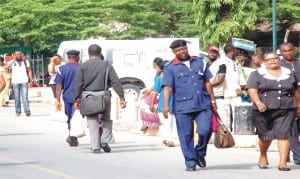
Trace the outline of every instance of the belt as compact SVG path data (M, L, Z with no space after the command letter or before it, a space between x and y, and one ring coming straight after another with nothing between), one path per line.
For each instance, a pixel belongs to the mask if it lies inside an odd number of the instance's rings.
M224 96L215 96L215 99L224 99Z

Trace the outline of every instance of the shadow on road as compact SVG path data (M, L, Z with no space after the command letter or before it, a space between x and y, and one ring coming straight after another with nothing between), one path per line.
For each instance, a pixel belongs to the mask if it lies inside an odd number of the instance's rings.
M38 162L14 162L10 163L2 163L1 162L0 167L3 166L7 166L22 165L29 165L40 163Z
M220 165L216 165L208 167L207 170L212 170L219 169L226 170L239 169L243 170L246 169L250 169L254 167L256 165L252 163L244 163L242 164L233 164L227 165L229 164Z
M25 135L41 135L45 133L7 133L5 134L0 134L0 136L12 136Z
M135 144L119 145L119 143L115 143L117 144L112 144L110 145L112 150L110 153L122 153L126 152L126 153L130 152L147 151L159 151L164 149L156 144L150 144L152 145L146 144L148 145L142 144ZM82 146L81 148L85 150L90 151L90 145L80 145ZM103 149L102 151L104 152Z

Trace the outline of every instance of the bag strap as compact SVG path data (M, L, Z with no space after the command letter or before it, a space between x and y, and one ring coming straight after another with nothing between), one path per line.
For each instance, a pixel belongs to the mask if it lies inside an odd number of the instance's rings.
M221 119L217 111L213 111L213 112L216 116L219 123L224 125L223 121Z
M108 83L108 76L109 70L109 66L106 60L107 67L106 65L105 79L105 82L104 91L107 91Z

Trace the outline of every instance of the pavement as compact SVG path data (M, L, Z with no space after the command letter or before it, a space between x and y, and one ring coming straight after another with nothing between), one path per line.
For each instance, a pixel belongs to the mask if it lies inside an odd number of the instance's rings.
M89 139L88 130L86 130L86 136L79 138L79 147L69 147L65 141L67 134L65 118L56 116L52 93L50 88L42 88L31 88L29 91L30 107L33 115L27 118L23 113L20 117L14 117L14 111L13 100L8 108L0 108L0 178L8 179L31 178L29 179L41 178L45 179L62 178L95 178L99 177L115 179L123 178L150 179L154 178L163 179L168 178L177 179L186 178L195 179L200 177L214 179L224 178L239 179L241 178L246 179L259 178L266 179L298 178L300 175L299 165L294 165L292 161L287 165L293 169L289 172L280 172L277 168L279 157L276 147L276 143L272 143L274 150L269 150L268 155L270 166L268 170L262 170L258 168L257 163L259 155L256 144L257 142L257 136L253 135L234 135L236 144L235 147L226 149L217 149L212 142L208 145L207 158L207 168L202 169L198 167L196 172L185 172L184 161L178 141L175 147L169 148L163 145L158 131L153 130L144 135L139 130L139 121L133 120L125 120L125 118L119 117L114 120L114 131L115 143L111 144L112 152L108 153L92 154L89 148Z
M117 107L113 107L112 110L112 119L116 119L114 121L114 130L121 131L126 131L139 132L139 129L141 125L141 123L138 119L136 108L133 106L137 106L131 101L127 104L127 109L122 111L123 115L123 118L121 112L121 110ZM53 95L50 87L36 87L32 88L29 88L29 101L33 103L42 103L55 104L55 100L53 97ZM257 135L237 135L233 134L236 143L235 147L247 148L249 147L256 148L258 140ZM159 135L159 131L158 131L153 130L148 132L148 135ZM271 150L277 150L276 144L275 144L271 146ZM210 143L213 143L214 135L211 139ZM129 117L124 117L124 115L129 115ZM135 114L137 114L133 117L131 116Z

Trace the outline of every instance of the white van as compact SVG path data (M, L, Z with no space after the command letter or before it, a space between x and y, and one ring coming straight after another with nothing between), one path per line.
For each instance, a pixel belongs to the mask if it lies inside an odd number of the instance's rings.
M89 59L88 52L88 47L92 44L98 44L102 49L103 58L113 65L116 71L125 90L129 90L135 92L138 96L141 89L146 87L151 88L154 81L155 71L152 66L152 63L155 57L160 57L166 60L170 60L174 58L174 55L169 47L172 41L177 40L174 38L149 38L142 40L81 40L63 41L60 45L57 53L62 56L63 60L67 61L66 51L73 49L80 51L80 61L83 62ZM190 55L197 55L199 51L199 38L182 38L192 43L188 43Z

